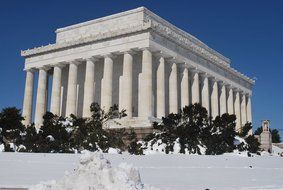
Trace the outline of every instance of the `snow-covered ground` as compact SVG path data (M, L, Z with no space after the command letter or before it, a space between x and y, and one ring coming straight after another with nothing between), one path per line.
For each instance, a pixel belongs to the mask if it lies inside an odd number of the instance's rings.
M141 181L145 184L164 189L176 189L180 190L195 189L223 189L227 190L232 189L283 189L283 157L265 155L265 156L246 157L246 155L229 154L218 156L190 155L161 155L161 154L142 156L133 156L125 154L103 154L111 163L115 167L124 162L131 164L137 168L140 172ZM64 176L65 171L73 172L77 167L79 163L80 154L46 154L24 153L0 153L0 187L28 187L31 185L37 184L41 181L54 180L58 180Z

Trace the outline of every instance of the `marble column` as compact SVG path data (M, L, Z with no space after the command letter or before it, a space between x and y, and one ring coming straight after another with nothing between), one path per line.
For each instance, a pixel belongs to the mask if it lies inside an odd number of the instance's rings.
M153 111L152 110L153 99L152 98L152 54L148 49L144 49L142 55L142 71L139 76L139 93L138 112L138 116L143 118L147 118L152 116Z
M226 84L223 82L221 82L220 87L219 103L220 105L220 116L221 116L226 113L227 113L227 101L226 88Z
M76 115L77 105L77 81L78 69L78 65L79 63L74 61L69 64L68 84L67 88L67 92L66 109L66 115L67 117L71 115L72 114Z
M249 93L247 96L247 122L251 122L252 124L252 109L251 96ZM250 135L254 134L253 133L253 130L252 129L247 133Z
M122 109L125 109L128 118L132 118L133 100L132 102L133 86L132 88L133 80L133 56L131 51L129 51L124 53L123 65L123 69L122 82L120 83L121 95L123 95L119 98L121 102Z
M213 119L218 116L219 116L219 100L218 85L218 81L216 79L212 79L211 82L212 86L211 97L211 115Z
M209 86L209 81L208 77L210 77L206 74L202 74L202 90L201 88L202 107L206 108L208 113L208 116L210 116L210 101Z
M157 70L157 105L157 118L161 118L165 116L165 61L163 57L161 56L159 59L159 64Z
M171 71L169 77L169 113L178 113L178 90L177 71L177 67L176 63L172 63L171 67Z
M56 65L54 66L53 75L52 88L51 97L51 101L50 110L53 114L60 115L61 95L61 90L62 72L62 65Z
M181 81L181 110L184 107L189 105L189 75L188 68L184 68Z
M241 127L241 112L240 97L240 93L238 89L236 89L235 94L235 99L234 104L235 114L237 119L236 120L236 131L239 131Z
M247 98L247 120L248 122L252 122L252 106L251 99L251 95L248 95Z
M246 97L245 93L241 93L241 123L243 127L247 122L247 108L246 101Z
M197 70L193 70L192 73L192 88L191 86L192 90L192 104L199 103L200 103L200 94L199 79L199 74Z
M102 82L101 101L101 106L106 112L109 111L109 110L112 105L112 100L113 82L113 55L107 54L109 55L105 55L104 60L104 69Z
M112 54L109 54L104 56L104 69L102 82L101 95L101 107L107 112L112 105L112 100L113 82L113 58L114 58Z
M47 97L47 92L46 94L47 84L47 69L45 68L40 68L39 71L38 82L37 95L36 100L35 117L35 123L36 127L40 127L41 124L42 126L43 121L43 117L46 112L46 107L47 101L46 103Z
M95 74L95 63L96 59L91 57L92 58L87 58L86 61L85 79L84 86L84 91L83 108L83 112L82 116L85 117L91 117L91 113L90 108L91 104L94 103L94 92Z
M22 116L23 116L25 120L24 119L23 123L25 126L29 125L32 121L32 106L33 92L34 76L34 72L31 68L30 70L26 70L26 76L25 89L24 96L23 109Z
M234 114L234 94L232 86L227 86L228 90L227 106L228 115L229 114L231 115Z

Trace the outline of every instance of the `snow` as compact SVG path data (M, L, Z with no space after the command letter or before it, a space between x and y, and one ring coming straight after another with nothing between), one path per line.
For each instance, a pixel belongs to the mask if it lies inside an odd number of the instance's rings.
M153 140L150 140L149 142L141 141L138 142L142 144L143 152L145 155L160 154L166 154L165 148L166 150L166 144L161 141L163 140L159 139L157 141ZM173 146L173 151L170 151L169 154L180 154L180 147L179 138L177 138L174 143ZM242 143L247 144L244 139L238 136L235 136L234 143L236 145L238 145ZM198 145L198 146L200 150L200 154L205 155L206 149L205 145L201 144ZM192 154L186 147L185 149L185 154L189 154L192 155ZM246 155L247 153L246 151L242 152ZM233 152L238 153L237 149Z
M126 163L122 163L116 167L112 167L110 163L102 154L96 153L85 152L81 157L79 167L73 173L69 173L65 174L64 178L56 182L57 181L42 182L39 184L31 187L30 190L78 190L76 189L85 190L93 189L98 190L111 190L115 189L120 190L150 190L154 188L144 186L141 181L139 171Z
M52 135L48 135L47 138L50 142L51 142L55 141L54 137Z
M0 152L3 152L5 149L4 144L0 144Z
M121 152L121 150L116 148L111 148L111 146L108 150L108 153L111 154L120 154Z
M281 155L282 154L283 156L283 149L278 147L274 145L272 145L272 151L273 155Z
M246 144L245 140L242 138L238 136L235 136L234 143L234 145L238 145L242 143Z
M148 142L140 141L138 142L142 144L142 148L144 148L143 152L145 155L160 154L166 154L165 148L166 150L166 144L161 141L163 140L160 139L155 142L152 140ZM180 145L178 137L174 143L173 147L173 151L170 151L169 154L180 154ZM197 146L200 148L200 152L201 154L205 154L206 148L200 145ZM185 154L190 154L186 147L185 152L187 153Z
M220 189L226 190L235 189L239 190L254 189L283 189L283 158L278 156L269 156L271 155L247 157L246 153L234 153L216 156L171 154L169 155L161 154L157 154L142 156L137 156L125 154L103 154L105 158L111 162L110 169L113 175L118 175L123 180L130 179L138 184L140 183L131 177L136 176L138 170L134 170L135 175L128 174L132 167L138 168L142 184L146 184L145 189L149 186L165 189L176 189L180 190L201 189ZM76 183L75 176L78 176L78 168L86 169L93 167L85 164L80 164L80 158L81 154L58 154L24 153L12 153L0 152L0 187L29 187L44 181L48 181L52 184L62 184L66 180L65 171L69 172L68 176L72 179L70 183ZM88 169L81 174L89 173L89 175L94 175ZM97 170L91 169L91 171L97 172ZM102 160L103 164L107 164ZM93 180L97 178L93 176ZM86 180L86 184L90 180ZM121 173L117 174L116 171ZM52 182L51 180L57 180Z

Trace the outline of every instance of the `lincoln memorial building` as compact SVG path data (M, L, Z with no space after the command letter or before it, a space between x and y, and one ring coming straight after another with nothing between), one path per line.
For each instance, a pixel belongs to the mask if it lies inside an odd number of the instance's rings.
M91 116L90 107L91 103L96 102L100 104L103 109L107 110L114 104L118 104L120 109L126 109L127 117L122 119L122 124L127 127L151 127L151 122L157 120L170 113L176 113L183 107L192 103L199 103L208 110L209 115L213 117L227 113L237 115L237 129L241 128L247 121L252 122L251 98L254 81L231 67L231 61L196 38L161 18L144 7L61 28L56 30L56 42L48 45L22 51L21 54L25 59L24 69L26 76L23 109L24 122L27 125L33 122L38 126L42 125L44 115L46 111L65 117L73 114L79 117L87 117ZM35 79L39 80L34 84Z

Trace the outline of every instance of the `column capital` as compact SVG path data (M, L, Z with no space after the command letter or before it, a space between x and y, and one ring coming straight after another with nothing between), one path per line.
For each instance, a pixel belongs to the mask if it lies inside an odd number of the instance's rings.
M29 72L30 72L34 73L36 70L36 68L26 68L28 69L24 69L24 71Z
M224 85L226 87L228 83L225 81L218 81L219 85L223 87Z
M227 89L232 90L235 88L234 86L230 84L226 84Z
M242 91L240 88L235 88L237 87L233 88L233 91L240 94Z
M239 93L243 96L249 96L249 93L244 91L242 91Z
M168 63L172 63L170 64L175 63L177 64L178 63L176 57L166 57L168 58L163 58L166 59L167 64Z
M57 63L51 66L53 67L57 67L62 68L66 66L67 62L61 62Z
M219 83L217 82L221 81L217 78L215 77L210 77L209 79L213 82Z
M197 66L195 66L195 63L197 63L192 60L186 60L184 63L185 66L190 69L197 68Z
M102 57L105 58L109 58L113 59L116 58L116 55L112 53L106 53L108 54L103 54Z
M51 67L50 65L49 65L43 65L45 66L41 66L36 69L40 70L48 71Z
M82 63L82 61L80 60L73 60L69 62L69 64L73 64L78 65Z
M172 62L171 65L172 68L173 66L177 68L177 63L176 62Z
M162 58L168 60L169 59L173 57L168 55L169 54L165 54L165 52L161 51L156 51L158 52L154 52L154 57L155 55L158 59Z
M183 72L189 72L189 69L187 67L183 67L182 73Z
M147 51L152 52L152 49L149 47L144 47L139 49L142 51Z
M246 96L249 98L253 97L252 96L252 94L250 93L246 93Z
M206 78L211 78L212 76L206 72L202 72L200 71L199 73L201 77Z
M201 74L201 69L200 71L198 67L190 67L189 70L192 74L197 74L195 73L200 74Z
M99 58L94 56L92 56L84 58L85 61L90 61L95 62L99 60Z
M123 54L128 54L133 55L137 53L137 51L133 49L124 49L126 50L122 50L118 53Z

